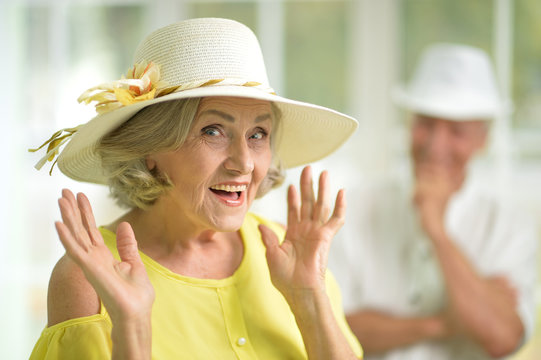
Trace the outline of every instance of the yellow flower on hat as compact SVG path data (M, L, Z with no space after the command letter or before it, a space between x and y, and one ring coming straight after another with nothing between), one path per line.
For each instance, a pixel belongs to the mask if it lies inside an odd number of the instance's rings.
M119 80L101 84L87 90L78 98L78 102L84 102L87 104L95 100L96 104L96 111L100 114L104 114L118 108L139 102L153 99L157 97L166 95L176 90L179 86L166 87L165 81L160 81L160 69L158 65L152 62L142 62L135 65ZM48 145L46 154L38 162L35 166L38 170L48 161L53 163L50 170L51 173L56 162L55 158L59 155L59 148L71 139L83 124L76 127L63 129L56 132L46 141L40 147L33 149L29 149L30 152L35 152Z
M158 65L152 62L142 62L135 65L119 80L101 84L87 90L78 98L78 102L84 102L87 104L95 100L96 104L96 111L101 114L111 111L115 109L142 101L150 100L160 95L166 89L164 81L160 81L160 69Z

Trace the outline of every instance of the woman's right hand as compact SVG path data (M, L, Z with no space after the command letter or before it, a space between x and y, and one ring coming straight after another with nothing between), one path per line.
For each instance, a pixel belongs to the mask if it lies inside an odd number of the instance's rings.
M154 290L150 282L139 254L135 237L131 226L126 222L119 224L116 234L117 248L121 261L116 260L105 244L100 232L96 226L90 203L84 194L78 193L77 200L71 191L64 189L58 202L63 220L55 223L59 237L68 255L83 271L87 280L93 287L109 313L113 324L113 352L114 358L150 358L150 347L151 339L150 316L154 299ZM137 347L140 352L135 356L131 356Z

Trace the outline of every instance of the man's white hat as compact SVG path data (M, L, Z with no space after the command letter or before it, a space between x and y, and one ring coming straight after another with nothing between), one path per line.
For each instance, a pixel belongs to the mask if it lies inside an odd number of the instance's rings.
M393 98L396 103L414 112L458 121L475 119L486 120L492 119L504 109L503 103L499 93L493 69L488 55L482 50L474 47L462 45L439 43L431 46L425 50L410 82L406 85L399 85L393 94Z

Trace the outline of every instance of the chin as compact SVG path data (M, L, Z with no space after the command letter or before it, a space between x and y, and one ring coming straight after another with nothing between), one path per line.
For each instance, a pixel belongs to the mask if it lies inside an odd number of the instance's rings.
M220 232L233 232L238 231L241 227L244 221L247 211L240 211L236 214L222 214L215 217L211 220L214 230Z
M228 222L223 224L219 224L216 228L215 230L218 232L234 232L238 231L241 227L243 223L243 221L238 221L240 222Z

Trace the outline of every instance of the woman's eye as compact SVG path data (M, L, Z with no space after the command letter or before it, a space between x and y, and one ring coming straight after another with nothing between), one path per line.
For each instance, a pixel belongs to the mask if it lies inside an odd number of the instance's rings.
M262 129L259 129L249 138L258 140L263 139L267 136L267 132Z
M202 133L209 136L217 136L220 134L219 130L215 127L207 127L203 129L202 128Z

